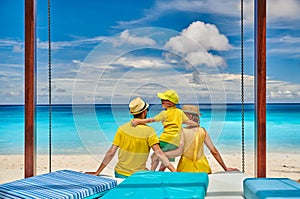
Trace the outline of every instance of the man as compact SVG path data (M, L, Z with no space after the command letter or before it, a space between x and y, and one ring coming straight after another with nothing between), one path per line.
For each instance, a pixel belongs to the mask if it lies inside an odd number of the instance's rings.
M147 170L146 165L150 150L151 147L155 153L164 166L165 166L171 171L176 171L175 169L164 154L160 148L159 144L159 140L154 129L144 124L138 125L136 127L132 126L131 121L129 121L118 128L111 147L106 153L104 159L99 167L96 172L86 172L86 173L95 175L99 175L106 166L107 166L114 156L117 150L119 149L118 154L118 161L115 167L115 177L122 178L126 178L136 172L143 170ZM129 104L130 113L134 116L135 119L145 119L147 115L149 104L144 102L140 97L136 97L138 98L133 99Z

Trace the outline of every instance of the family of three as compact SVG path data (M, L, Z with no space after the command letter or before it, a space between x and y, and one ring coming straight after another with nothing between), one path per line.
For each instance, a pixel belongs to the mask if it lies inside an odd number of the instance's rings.
M204 128L200 126L200 116L199 107L194 105L185 105L180 109L175 106L179 103L179 95L173 90L168 90L163 93L157 94L160 99L164 110L153 118L147 118L149 104L145 102L139 97L132 100L129 104L130 113L135 118L119 127L116 133L112 144L110 148L106 153L97 171L93 172L85 172L89 174L99 175L110 162L118 150L118 160L115 169L115 177L120 178L126 178L138 171L147 170L146 165L151 148L154 152L151 158L151 170L155 170L161 161L160 172L167 168L172 172L176 171L193 172L204 172L211 173L211 169L204 153L204 143L212 154L225 171L233 171L237 168L230 168L226 166L220 154L212 142L208 133ZM153 127L145 125L150 122L162 122L164 128L159 139ZM177 156L181 156L176 170L170 162ZM187 127L182 128L183 123Z

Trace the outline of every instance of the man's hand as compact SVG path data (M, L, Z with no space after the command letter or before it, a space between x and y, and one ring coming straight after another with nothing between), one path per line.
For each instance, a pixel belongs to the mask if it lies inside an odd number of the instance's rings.
M153 155L151 157L151 161L154 162L158 160L159 160L155 153L153 153Z

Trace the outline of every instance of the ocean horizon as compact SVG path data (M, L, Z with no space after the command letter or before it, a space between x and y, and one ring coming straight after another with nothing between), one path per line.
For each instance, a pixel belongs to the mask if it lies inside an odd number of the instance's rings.
M75 105L67 104L52 104L51 109L51 154L103 154L110 146L118 126L129 121L132 117L129 113L128 104L79 104ZM200 119L202 127L206 128L217 148L223 153L241 153L242 125L242 107L240 103L217 104L210 104L199 104L201 114L203 114ZM267 103L267 152L300 153L300 119L300 103ZM24 105L0 105L0 155L15 154L24 154ZM49 154L49 105L37 105L36 114L36 142L37 154ZM244 103L244 122L245 148L246 152L254 152L255 123L254 103ZM159 113L162 109L160 104L151 104L148 117L152 117ZM158 135L160 135L162 128L161 122L148 124L154 127Z

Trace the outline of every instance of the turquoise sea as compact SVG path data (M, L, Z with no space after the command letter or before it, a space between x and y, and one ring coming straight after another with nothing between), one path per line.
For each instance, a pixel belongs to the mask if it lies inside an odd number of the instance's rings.
M116 105L103 104L99 105L52 105L51 134L51 154L95 154L104 153L109 146L119 125L123 124L131 119L127 105ZM218 149L224 152L240 153L241 149L241 104L214 105L210 104L200 104L201 114L201 125L207 129ZM277 103L267 105L267 148L268 152L285 152L300 153L300 103L292 104ZM22 154L24 151L24 105L0 105L0 154ZM47 154L49 151L49 107L46 105L38 105L36 115L36 132L37 154ZM246 104L244 108L245 120L245 150L252 152L254 149L254 104ZM148 117L152 117L162 110L161 105L151 105ZM154 127L159 135L162 129L162 125L158 123L149 124Z

